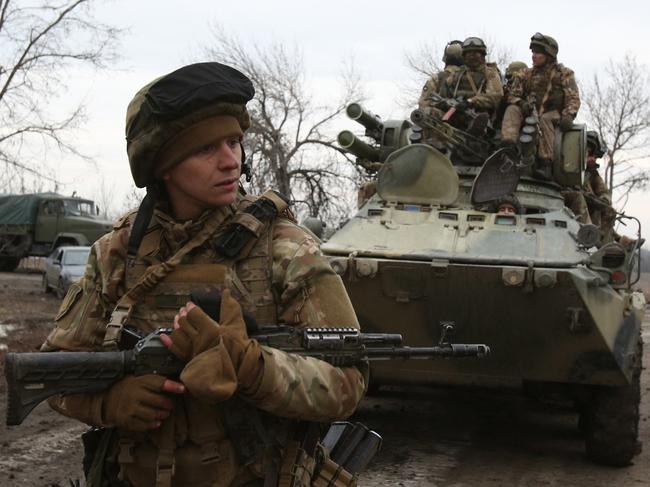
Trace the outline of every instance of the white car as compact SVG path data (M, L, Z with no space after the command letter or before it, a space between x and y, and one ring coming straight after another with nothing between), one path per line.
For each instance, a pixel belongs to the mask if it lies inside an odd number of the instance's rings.
M80 279L84 273L90 250L90 246L63 246L57 248L47 257L43 277L43 290L47 293L54 289L57 296L62 299L64 297L72 283Z

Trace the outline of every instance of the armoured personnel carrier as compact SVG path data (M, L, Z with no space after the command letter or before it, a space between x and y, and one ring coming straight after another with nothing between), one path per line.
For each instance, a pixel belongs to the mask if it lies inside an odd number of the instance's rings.
M531 130L523 131L520 149L501 149L483 126L481 137L415 110L409 120L382 120L355 103L346 108L349 116L364 126L370 145L349 131L339 133L339 145L358 157L357 162L377 176L364 189L367 199L353 216L321 246L344 282L364 331L403 334L406 345L423 346L439 341L453 322L454 340L488 342L492 355L482 361L394 361L371 364L371 386L440 384L519 388L528 392L563 394L577 404L588 458L609 465L627 465L640 450L638 431L642 345L640 330L646 303L642 293L631 290L639 275L640 226L637 219L618 215L638 225L639 238L629 246L599 242L599 231L594 225L581 225L564 203L562 188L581 184L585 157L585 127L577 124L562 137L558 132L552 182L532 177L529 149ZM494 203L514 195L518 201L516 212L495 212Z

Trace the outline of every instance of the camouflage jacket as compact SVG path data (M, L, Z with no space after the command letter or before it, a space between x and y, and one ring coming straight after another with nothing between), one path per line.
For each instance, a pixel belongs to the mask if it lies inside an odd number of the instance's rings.
M611 205L611 195L603 179L598 172L598 165L594 167L589 167L589 165L585 171L584 178L583 190L595 196L605 203Z
M580 99L579 92L573 71L559 63L553 63L539 68L533 67L524 69L514 75L512 86L510 90L508 102L512 104L524 99L528 101L533 97L539 114L557 109L561 116L575 118L580 108Z
M452 76L456 72L462 68L460 66L452 65L447 65L444 69L433 75L431 77L424 85L418 102L418 108L428 114L431 114L431 108L433 108L435 104L430 97L431 93L439 93L440 89L445 83L448 77Z
M492 112L496 110L503 97L503 88L501 78L497 69L491 65L484 65L475 70L470 70L466 65L449 76L440 90L441 96L448 98L454 98L461 97L465 99L473 98L475 107L480 110Z
M135 305L129 323L147 332L170 324L179 307L189 300L192 289L217 290L228 287L244 309L254 315L260 324L282 323L299 327L359 326L341 280L320 252L317 242L286 215L273 221L246 254L229 260L219 255L210 239L190 252L178 266ZM43 346L43 350L101 350L107 322L116 302L150 265L164 261L200 230L208 217L219 219L218 234L251 199L245 197L230 206L207 211L196 221L178 222L163 211L157 210L142 242L135 263L127 269L125 264L128 239L135 212L128 214L116 223L112 232L104 236L93 245L84 277L71 287L56 317L56 326ZM326 422L343 419L352 414L363 396L365 384L364 374L354 367L339 368L317 359L301 357L263 346L264 372L259 388L244 398L259 409L277 417ZM203 446L204 438L217 439L223 460L221 466L196 464L185 470L207 478L218 474L220 480L205 485L236 485L263 476L263 457L250 466L238 465L222 421L221 411L185 396L173 411L177 457L187 458L195 445ZM120 433L122 437L135 441L136 454L156 459L156 431L145 434ZM147 473L129 478L134 485L148 485L156 471L148 467ZM63 396L49 402L57 411L74 418ZM87 417L76 418L88 422Z

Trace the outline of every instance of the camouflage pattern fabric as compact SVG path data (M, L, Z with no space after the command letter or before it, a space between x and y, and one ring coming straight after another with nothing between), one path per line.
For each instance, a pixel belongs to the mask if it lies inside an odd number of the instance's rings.
M449 98L463 97L465 99L472 98L474 107L478 110L482 111L493 112L497 109L503 96L503 89L500 75L498 71L494 66L482 65L474 71L465 66L457 70L448 77L445 82L440 88L440 92L441 96Z
M578 88L573 71L559 63L554 62L539 68L535 67L523 69L514 75L508 101L511 104L524 100L528 101L534 95L538 113L555 110L559 112L561 117L567 117L575 118L579 110L581 102Z
M555 127L560 119L560 114L555 110L543 113L539 118L539 137L537 147L537 154L540 159L552 160L554 156ZM516 143L524 119L524 115L519 105L512 104L507 106L503 118L501 126L502 139Z
M288 215L277 219L258 240L246 256L227 261L216 252L210 240L190 253L181 264L136 304L129 324L148 332L162 326L170 326L179 307L189 300L192 289L217 290L227 286L243 308L264 324L273 315L275 321L298 327L359 326L340 278L330 267L313 238L295 224ZM105 327L115 302L149 265L163 261L200 230L202 221L216 211L223 220L222 229L233 217L236 210L250 204L250 199L241 199L234 205L207 211L195 221L177 222L162 208L158 208L142 243L134 266L125 269L126 251L130 227L136 213L129 213L115 224L114 230L93 245L84 277L70 289L56 318L56 326L43 346L43 350L99 350L102 344ZM354 412L364 393L365 373L354 367L340 368L314 358L303 358L263 346L264 372L257 391L246 391L245 398L257 407L278 417L304 420L331 421L344 419ZM172 485L220 486L239 485L263 477L265 459L261 457L249 466L238 464L225 428L220 407L209 407L186 394L175 401L174 413L163 425L169 422L174 444L175 473ZM129 455L121 456L122 473L135 487L155 485L156 464L163 435L160 430L144 434L134 434L120 430L121 441L128 444ZM104 425L103 418L97 407L98 394L52 398L50 405L61 413L98 426ZM207 448L218 449L220 461L203 464L201 452Z
M591 195L607 206L592 204L587 201L590 216L592 223L600 228L601 238L601 243L608 243L614 241L618 235L614 230L614 226L616 217L616 213L612 206L611 195L604 181L598 172L597 165L594 167L587 167L583 187L584 192Z
M462 68L455 65L447 65L443 70L433 75L424 85L418 102L418 108L428 115L433 114L434 104L430 97L431 92L439 94L440 88L445 84L447 79Z
M575 118L580 107L580 99L579 92L573 71L559 63L553 62L540 68L526 68L514 74L507 98L508 105L503 116L501 133L503 139L516 143L518 138L524 116L529 114L522 114L521 107L524 103L531 103L534 99L540 120L540 126L541 136L538 142L538 158L552 160L554 153L554 141L555 127L562 117Z
M583 189L600 199L605 203L611 205L611 196L607 187L603 179L598 172L597 167L588 167L585 171L585 179Z
M577 221L583 224L592 224L586 200L583 193L581 191L571 190L567 190L562 192L564 198L565 206L573 212Z

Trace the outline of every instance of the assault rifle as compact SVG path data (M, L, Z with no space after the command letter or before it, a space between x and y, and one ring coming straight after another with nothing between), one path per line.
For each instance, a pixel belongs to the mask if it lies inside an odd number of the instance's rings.
M173 329L161 329L142 337L139 331L128 326L123 329L122 345L136 342L130 350L99 352L57 352L7 353L5 361L5 374L8 386L7 425L18 425L41 402L54 395L98 392L107 389L115 382L127 375L159 374L171 378L178 378L185 364L168 350L160 339L160 333L173 334ZM368 360L415 359L426 359L448 357L483 357L489 354L489 346L482 344L455 344L446 342L447 333L443 333L441 344L431 347L415 347L401 346L402 338L401 334L385 334L363 333L353 328L298 328L286 326L257 327L252 317L245 315L249 335L263 345L308 357L314 357L328 362L336 366L352 366ZM211 311L218 308L213 302L201 307L214 319L217 313ZM446 322L445 327L453 326Z
M453 126L447 122L430 115L416 108L411 114L411 121L420 127L429 129L434 134L436 138L441 139L450 148L472 163L478 164L482 164L494 151L493 145L488 138L477 136Z

